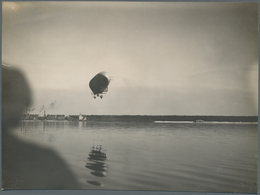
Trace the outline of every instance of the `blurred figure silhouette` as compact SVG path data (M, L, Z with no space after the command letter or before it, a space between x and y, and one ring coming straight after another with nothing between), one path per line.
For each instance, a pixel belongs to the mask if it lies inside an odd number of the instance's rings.
M31 143L27 143L16 138L12 133L13 128L18 125L19 119L24 109L28 107L31 103L31 95L29 87L24 76L17 70L2 65L2 189L79 189L80 186L75 177L69 169L65 162L61 158L58 154L50 149L44 148Z

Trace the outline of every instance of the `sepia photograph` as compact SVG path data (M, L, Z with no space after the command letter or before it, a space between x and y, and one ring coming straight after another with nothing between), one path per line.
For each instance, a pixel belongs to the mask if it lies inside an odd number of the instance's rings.
M258 108L259 2L209 2L109 1L2 1L2 97L2 190L42 190L143 191L170 192L258 193Z

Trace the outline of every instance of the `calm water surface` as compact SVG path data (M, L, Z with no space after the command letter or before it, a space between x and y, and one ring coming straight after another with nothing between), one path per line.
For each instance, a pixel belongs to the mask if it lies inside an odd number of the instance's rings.
M20 127L16 129L15 134L21 139L32 142L52 148L58 152L70 166L73 171L82 185L84 189L152 190L181 191L233 192L257 193L257 150L258 132L257 125L227 124L174 124L114 122L31 122L21 122ZM97 160L89 156L93 148L101 151L107 158Z

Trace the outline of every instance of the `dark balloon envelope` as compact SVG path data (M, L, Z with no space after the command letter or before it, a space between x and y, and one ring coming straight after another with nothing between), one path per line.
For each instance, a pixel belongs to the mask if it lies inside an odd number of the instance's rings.
M111 79L109 75L107 75L109 74L105 72L101 72L99 73L92 78L89 83L89 86L93 93L95 99L97 97L95 96L100 96L101 99L103 97L103 93L108 91L108 86L110 82Z

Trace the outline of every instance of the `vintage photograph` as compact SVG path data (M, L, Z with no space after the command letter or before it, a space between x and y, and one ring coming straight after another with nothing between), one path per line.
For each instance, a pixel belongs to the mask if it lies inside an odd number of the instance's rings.
M7 1L2 3L2 174L2 190L57 189L165 191L178 192L213 192L258 193L257 167L258 161L258 28L259 3L207 2L148 2L106 1L23 1L15 2Z

